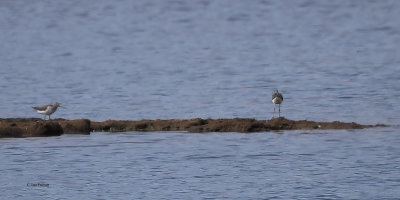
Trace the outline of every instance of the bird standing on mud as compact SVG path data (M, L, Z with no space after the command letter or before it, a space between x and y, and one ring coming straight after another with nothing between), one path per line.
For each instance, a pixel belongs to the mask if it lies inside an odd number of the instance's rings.
M55 103L42 106L33 107L33 109L35 109L39 114L48 115L49 117L49 121L50 119L50 115L54 113L57 109L59 107L61 107L59 103L57 102L55 102Z
M274 108L273 117L274 119L275 108L276 110L276 104L278 104L279 106L279 118L280 116L280 104L283 102L283 97L281 93L280 94L276 88L272 96L272 101L274 104Z

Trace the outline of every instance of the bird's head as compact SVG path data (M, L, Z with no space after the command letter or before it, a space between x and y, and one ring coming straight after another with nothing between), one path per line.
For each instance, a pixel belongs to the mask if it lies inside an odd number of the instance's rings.
M62 107L63 108L60 103L56 102L53 104L53 106L58 107Z

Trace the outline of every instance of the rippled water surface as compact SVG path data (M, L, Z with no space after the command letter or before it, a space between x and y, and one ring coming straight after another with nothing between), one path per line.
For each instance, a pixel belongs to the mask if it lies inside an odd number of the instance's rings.
M74 199L78 198L89 199L203 199L207 198L216 199L269 199L397 199L400 195L400 156L399 137L392 127L359 131L314 131L310 132L292 131L277 133L255 133L251 134L225 133L196 134L190 133L94 133L89 136L67 135L47 138L1 139L0 169L2 174L1 198L10 199L18 198L27 199L34 197L41 199ZM49 184L49 187L27 187L27 183L38 183Z
M30 107L58 101L67 108L57 110L53 117L70 119L83 118L100 121L110 119L230 118L237 117L268 119L272 116L271 94L276 87L283 93L282 115L290 119L304 119L320 121L343 121L369 124L384 123L392 127L367 130L313 132L309 135L298 132L243 134L132 133L120 134L95 133L89 136L67 135L49 138L0 139L0 155L1 191L7 199L20 198L31 199L40 197L103 199L147 198L154 199L227 198L338 199L395 199L399 197L399 173L400 69L400 1L393 0L371 1L316 1L311 0L281 1L198 0L194 1L167 0L131 1L127 0L113 1L23 1L1 0L0 6L0 117L41 117ZM42 181L50 187L26 186Z
M7 0L0 2L1 27L0 70L0 113L2 117L37 117L36 113L31 110L31 106L45 104L55 101L63 103L68 109L57 112L56 117L69 118L89 118L95 120L117 119L218 117L252 117L263 119L271 117L270 95L275 87L284 93L283 111L286 117L296 119L355 121L369 123L391 123L398 124L400 108L400 23L400 1L357 2L345 1L177 1L99 1L95 3L87 1L36 1L29 4Z

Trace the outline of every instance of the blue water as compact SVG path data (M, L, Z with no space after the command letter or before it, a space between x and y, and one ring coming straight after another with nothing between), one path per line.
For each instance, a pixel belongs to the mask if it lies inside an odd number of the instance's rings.
M359 131L290 131L279 133L255 133L251 134L223 133L196 134L190 133L94 133L89 136L69 135L47 138L1 139L0 169L2 174L2 182L0 190L4 199L64 199L235 199L392 199L400 197L400 151L398 131L391 128L382 128ZM38 183L49 184L48 187L28 187L27 183Z
M385 123L392 127L367 130L295 132L244 134L133 133L115 134L94 133L89 136L64 135L60 137L16 139L1 139L0 151L1 194L7 199L79 198L118 199L136 198L155 199L222 198L235 199L257 198L308 199L395 199L399 197L399 172L400 65L400 2L395 0L371 1L319 1L315 0L279 1L202 0L196 1L162 0L136 1L52 1L40 0L30 2L5 0L0 2L0 117L41 117L30 107L59 101L65 108L57 111L52 117L69 119L84 118L100 121L110 119L229 118L238 117L268 119L272 116L271 94L276 87L283 93L282 115L290 119L356 122L366 124ZM43 182L50 187L33 187L26 184Z

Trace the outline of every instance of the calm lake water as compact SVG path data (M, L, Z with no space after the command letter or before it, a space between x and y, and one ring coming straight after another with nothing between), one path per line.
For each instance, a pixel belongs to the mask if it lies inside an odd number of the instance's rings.
M52 117L69 119L84 118L100 121L110 119L230 118L237 117L268 119L272 116L271 94L276 87L283 93L282 115L290 119L355 122L367 124L386 123L391 127L365 130L339 131L294 131L248 134L226 133L193 134L185 133L126 133L120 134L94 133L90 136L74 135L46 138L0 139L0 153L1 197L7 199L75 199L79 197L86 199L202 199L206 198L249 199L278 198L285 199L395 199L400 196L400 135L400 1L393 0L371 1L319 1L315 0L281 1L200 0L196 1L163 0L135 1L124 0L114 1L22 1L2 0L0 4L0 117L41 117L30 107L58 101L67 108L58 110ZM49 186L27 186L38 182Z

